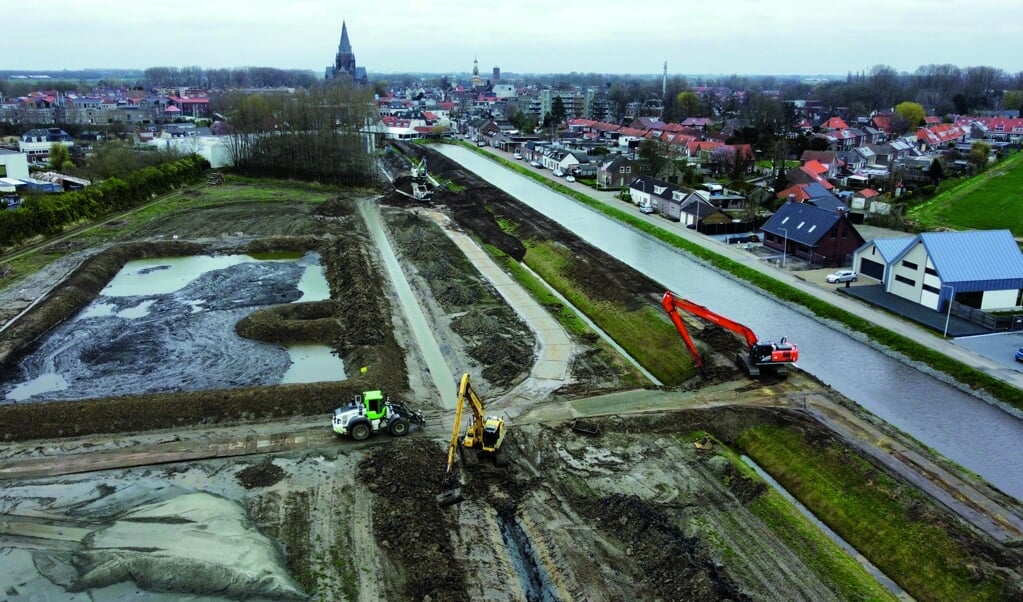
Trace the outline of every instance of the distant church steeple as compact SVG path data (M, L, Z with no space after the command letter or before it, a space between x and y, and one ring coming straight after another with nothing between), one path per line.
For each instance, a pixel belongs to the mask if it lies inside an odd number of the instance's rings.
M357 66L355 56L349 38L345 21L343 21L340 41L334 63L333 67L328 67L326 71L326 79L335 79L346 76L350 78L355 82L361 84L367 84L368 80L365 69Z
M479 75L478 57L474 56L473 69L472 71L471 84L474 89L478 89L483 87L485 82Z

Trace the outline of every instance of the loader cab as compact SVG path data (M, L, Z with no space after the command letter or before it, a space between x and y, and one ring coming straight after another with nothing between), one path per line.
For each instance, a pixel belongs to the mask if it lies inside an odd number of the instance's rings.
M371 420L377 420L383 418L386 414L386 410L384 396L380 390L364 392L362 396L366 411L367 418Z

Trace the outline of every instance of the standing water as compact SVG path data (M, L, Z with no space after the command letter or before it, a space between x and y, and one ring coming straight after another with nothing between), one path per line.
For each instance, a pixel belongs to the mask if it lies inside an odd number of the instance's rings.
M21 361L20 376L0 381L0 391L8 402L71 399L159 392L344 379L343 363L324 345L284 347L239 337L233 329L238 320L262 306L328 298L327 284L316 253L284 260L258 260L248 255L206 256L143 259L127 263L91 304L52 332L36 351Z

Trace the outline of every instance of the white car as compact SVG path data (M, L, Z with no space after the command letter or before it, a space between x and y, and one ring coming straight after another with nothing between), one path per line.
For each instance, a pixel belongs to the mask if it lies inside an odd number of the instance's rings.
M521 154L522 153L516 152L513 154L513 158L517 160L521 160L523 158Z
M558 177L562 177L566 174L560 169L556 169L552 172L554 176Z
M831 283L852 282L857 281L857 274L855 271L847 270L840 270L827 275L826 278L826 282Z
M574 176L570 174L566 176L565 177L565 181L568 182L575 182L576 180Z

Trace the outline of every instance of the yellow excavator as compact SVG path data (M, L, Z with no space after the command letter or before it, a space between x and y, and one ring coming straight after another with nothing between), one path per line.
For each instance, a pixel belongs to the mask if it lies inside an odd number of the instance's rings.
M469 374L465 373L461 378L458 391L458 399L456 405L456 414L448 454L446 483L454 486L437 496L437 501L442 505L451 505L462 500L461 492L457 485L457 478L453 475L454 459L460 442L462 447L467 450L475 450L476 454L494 459L496 464L498 454L505 437L506 432L504 419L498 416L485 416L483 403L471 385ZM467 405L472 415L470 423L464 435L460 436L463 412Z

